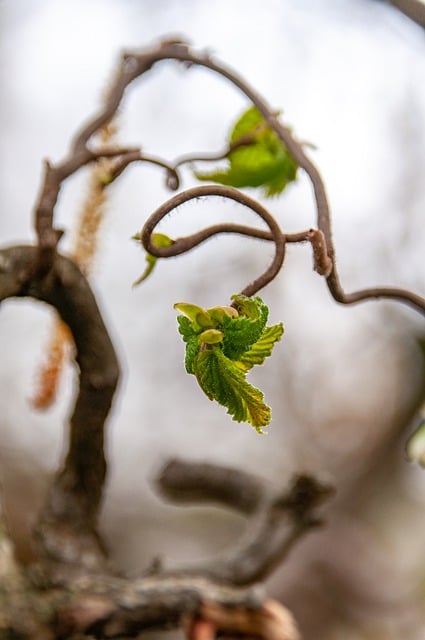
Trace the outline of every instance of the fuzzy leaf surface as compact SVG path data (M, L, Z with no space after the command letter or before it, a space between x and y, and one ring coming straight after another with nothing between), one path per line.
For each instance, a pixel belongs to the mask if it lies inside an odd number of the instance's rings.
M222 328L224 335L223 346L223 350L226 356L234 360L239 360L241 355L250 349L253 344L259 340L265 328L269 312L268 308L259 297L251 299L244 296L234 296L236 307L239 313L238 317L233 319L228 317L224 318Z

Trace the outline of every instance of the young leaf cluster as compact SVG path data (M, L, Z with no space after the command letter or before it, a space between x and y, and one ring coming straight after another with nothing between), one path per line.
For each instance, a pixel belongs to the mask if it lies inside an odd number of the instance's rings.
M195 172L195 176L202 181L210 181L238 188L245 187L262 187L267 197L281 193L288 184L295 180L298 167L286 147L273 130L268 126L261 113L256 107L252 106L241 116L234 126L229 139L230 148L247 136L250 141L246 144L232 148L227 156L228 166L225 170L218 170L207 173Z
M185 367L188 373L195 375L201 388L210 400L215 400L227 409L232 418L238 422L249 422L260 434L269 423L271 418L270 408L263 402L263 393L246 381L246 374L255 365L261 365L271 353L276 342L280 340L283 333L282 323L267 327L268 308L259 297L251 298L241 295L234 295L232 307L223 306L206 309L187 303L177 303L173 306L183 314L177 317L180 332L186 345Z

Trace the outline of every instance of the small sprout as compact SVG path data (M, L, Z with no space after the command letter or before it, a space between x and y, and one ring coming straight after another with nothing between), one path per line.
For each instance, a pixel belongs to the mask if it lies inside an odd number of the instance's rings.
M208 329L199 334L198 339L201 342L207 344L216 344L222 342L224 336L223 332L216 329Z
M263 394L245 380L248 371L255 365L262 365L266 357L270 356L275 343L280 340L283 333L283 324L267 326L268 308L259 297L251 298L241 295L233 297L237 308L226 306L213 307L207 310L191 303L176 303L173 307L182 313L177 319L180 333L186 345L185 366L188 373L195 375L201 388L210 400L214 400L226 408L234 421L250 423L259 433L263 433L263 427L270 423L271 415L270 409L263 401Z
M190 320L191 320L194 326L198 330L202 328L213 328L213 322L211 317L207 311L201 307L190 303L175 303L174 308L178 310Z
M239 316L238 312L234 307L226 306L220 307L214 307L207 310L214 322L218 324L222 324L225 316L232 318L236 318Z
M156 265L158 257L147 253L145 258L147 265L144 272L142 274L133 284L133 288L138 285L145 280L152 272ZM167 236L167 235L159 233L154 233L151 237L152 242L156 247L161 248L165 248L171 246L175 241ZM142 241L141 240L141 233L137 232L130 238L138 242Z

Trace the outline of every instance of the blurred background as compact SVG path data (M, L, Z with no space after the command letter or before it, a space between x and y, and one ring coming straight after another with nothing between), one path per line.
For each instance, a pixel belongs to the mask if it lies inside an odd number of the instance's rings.
M111 190L92 282L121 361L123 376L108 426L109 476L100 526L117 567L135 576L158 554L169 567L217 555L237 542L245 527L242 518L209 506L177 507L163 503L154 491L154 480L162 464L171 457L210 461L248 470L284 487L295 472L310 472L335 486L338 493L326 509L327 526L302 541L268 583L269 593L291 607L307 640L420 640L425 630L425 471L406 461L404 445L424 396L424 361L419 341L425 338L424 318L392 302L369 302L351 307L338 306L313 268L308 246L290 246L281 276L260 294L271 308L270 321L285 323L285 335L267 366L249 377L263 389L274 416L267 435L260 437L249 425L233 423L223 408L208 401L183 367L184 346L177 334L173 303L188 300L203 306L221 305L262 271L271 260L272 246L234 237L216 238L188 255L159 263L153 277L134 290L131 285L144 269L144 254L131 238L149 214L169 196L161 170L144 165L132 167ZM345 289L392 284L425 294L423 261L424 229L420 217L425 205L425 31L388 5L376 0L217 0L0 0L1 245L33 242L32 211L40 183L43 158L58 162L66 153L72 136L97 109L122 50L145 47L162 36L181 36L233 67L279 110L298 138L316 145L309 153L321 172L330 198L339 271ZM3 303L0 316L1 482L6 509L23 558L30 558L29 533L50 478L62 459L76 379L71 364L64 371L57 402L47 412L37 412L29 405L54 321L51 310L27 300ZM119 117L119 143L142 146L143 150L171 161L183 153L220 150L233 123L249 103L225 81L203 69L187 70L165 61L129 89ZM216 200L182 206L160 229L173 237L226 218L256 224L251 214L233 203ZM266 204L287 232L316 225L310 181L301 172L296 183ZM77 215L87 189L87 174L83 171L66 183L57 211L57 224L67 230L61 250L69 249ZM184 170L183 187L195 184L189 170Z

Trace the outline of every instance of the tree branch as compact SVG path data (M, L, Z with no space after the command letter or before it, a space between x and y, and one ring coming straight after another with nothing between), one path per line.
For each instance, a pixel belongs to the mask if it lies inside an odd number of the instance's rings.
M161 220L175 208L188 201L202 197L218 196L227 198L237 202L249 208L261 218L268 226L270 230L270 237L275 245L275 255L271 264L265 272L241 291L243 295L252 296L272 280L280 270L283 263L285 252L285 237L282 233L276 220L265 208L256 201L236 189L219 185L206 185L192 188L176 195L158 208L146 221L141 232L141 242L148 253L158 257L171 257L187 252L218 233L237 233L258 238L256 231L252 233L250 228L241 225L227 224L217 225L208 227L197 233L176 240L168 247L157 247L152 240L152 234Z
M346 294L340 284L335 261L335 250L332 237L330 209L323 180L317 168L307 155L303 144L295 139L290 129L282 124L275 109L243 79L230 68L216 61L208 54L196 53L183 40L162 40L145 51L124 53L114 80L100 112L76 135L68 157L55 167L46 162L45 177L36 211L35 221L40 250L35 269L47 271L62 232L53 229L53 212L62 182L81 167L99 157L104 157L105 153L123 157L117 164L116 177L133 161L142 159L139 150L124 149L92 151L88 146L92 138L114 115L124 95L126 89L131 82L153 68L156 63L166 60L177 60L189 68L194 65L204 67L227 79L237 88L259 109L268 124L286 146L296 162L308 175L312 184L316 206L317 229L323 235L322 266L317 269L319 263L315 258L315 268L326 278L330 293L338 303L351 304L369 299L380 298L393 299L408 305L425 315L425 298L403 289L388 287L372 288ZM156 159L146 160L167 168L168 187L175 189L179 186L178 166L192 158L184 157L173 166ZM256 291L267 283L260 280L252 290ZM245 295L252 295L250 287ZM243 145L249 142L243 139Z
M265 599L260 589L248 585L266 576L278 561L301 536L317 524L316 509L329 494L329 488L308 477L297 478L287 492L275 493L265 482L246 473L212 465L191 464L173 460L165 466L158 481L162 492L175 497L180 493L205 500L209 498L248 514L247 529L253 527L256 533L229 558L229 566L223 561L210 566L168 572L162 571L131 580L112 575L104 571L77 573L68 572L63 574L63 583L48 589L45 582L39 583L37 573L31 572L32 584L19 572L17 584L11 583L0 599L0 633L19 631L21 639L51 640L77 636L101 639L136 637L145 630L164 629L186 626L190 637L197 640L201 626L211 629L218 636L257 638L261 640L300 640L293 617L281 604ZM254 489L253 497L247 492L244 499L239 499L244 489ZM288 521L279 534L281 521L285 516ZM199 481L205 484L198 493Z
M419 0L387 0L387 4L391 5L413 21L417 24L423 28L425 28L425 7L424 3Z
M80 369L79 391L70 423L69 446L64 466L52 487L48 504L42 517L39 530L47 554L67 562L81 562L81 550L78 540L84 539L84 533L93 533L101 498L106 470L104 451L104 425L118 381L119 371L117 358L93 295L84 276L72 261L62 256L56 255L49 274L27 281L28 268L34 262L37 251L35 247L21 246L0 250L0 303L7 298L29 296L53 306L70 329L76 345L76 361ZM68 547L65 543L64 535L68 535ZM94 559L86 558L89 563Z
M188 502L196 501L213 502L240 511L249 517L246 526L246 534L236 549L232 550L222 558L209 564L196 567L189 572L205 576L215 581L236 586L245 586L265 579L285 558L294 545L304 534L322 524L316 513L317 508L332 495L333 489L308 476L296 476L290 487L283 492L274 490L265 483L251 474L210 464L195 464L174 460L166 465L159 477L158 486L162 494L173 500ZM188 570L184 568L183 575L188 575ZM179 575L178 571L170 575Z

